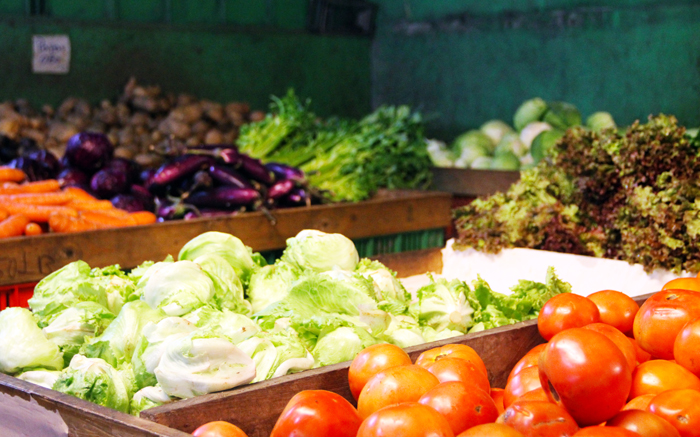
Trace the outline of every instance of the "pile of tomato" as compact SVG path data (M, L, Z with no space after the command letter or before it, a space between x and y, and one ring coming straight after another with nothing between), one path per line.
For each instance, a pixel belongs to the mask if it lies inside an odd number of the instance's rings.
M557 295L545 304L538 317L538 331L547 342L530 350L512 369L504 389L490 387L486 365L470 346L454 344L425 351L414 363L404 350L390 344L377 344L362 351L350 365L348 380L357 408L338 394L322 390L302 391L291 399L277 421L270 437L469 437L473 436L490 437L700 437L700 278L680 278L670 282L640 306L633 299L618 291L604 290L585 297L572 294ZM218 422L202 426L193 435L203 437L245 437L244 433L230 423Z

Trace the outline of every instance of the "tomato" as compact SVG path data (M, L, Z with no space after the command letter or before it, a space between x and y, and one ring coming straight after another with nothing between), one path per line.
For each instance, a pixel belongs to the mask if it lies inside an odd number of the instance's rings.
M248 437L240 428L228 422L222 421L214 421L205 424L199 427L193 432L193 436L198 437Z
M505 409L504 404L504 389L498 388L491 388L490 395L494 402L497 408L499 414L503 413L504 409Z
M639 305L630 297L625 294L618 291L610 290L604 290L589 295L588 298L593 301L599 310L600 316L600 322L613 326L623 333L628 336L632 336L634 318L639 309Z
M341 396L332 392L321 390L308 390L297 393L288 403L275 424L270 437L319 437L331 435L341 437L355 437L362 421L356 409L346 400Z
M647 361L651 359L651 355L640 347L634 338L629 338L630 341L633 345L635 349L636 353L636 364L638 365Z
M651 401L657 394L646 394L635 397L628 402L622 409L623 411L628 410L635 409L642 410L646 410L648 406Z
M538 318L538 329L540 334L545 340L549 340L556 334L567 329L581 327L591 323L596 323L600 321L600 314L596 305L588 298L570 293L565 293L554 296L547 301L540 311Z
M623 428L637 433L643 437L680 437L679 433L670 423L658 416L646 411L638 410L627 410L619 413L607 422L606 426Z
M605 421L614 416L626 403L631 384L632 374L625 357L617 346L605 336L592 330L574 328L562 332L554 336L540 357L539 374L543 388L552 402L562 405L581 426L595 425Z
M506 408L514 402L518 398L531 391L542 387L540 380L538 367L527 367L517 374L507 383L504 394L504 407Z
M593 426L582 429L573 436L576 437L641 437L639 434L622 428L612 427L607 427Z
M432 407L446 418L455 435L477 425L494 422L499 414L495 403L488 393L471 384L457 381L440 383L420 398L419 403Z
M387 407L375 412L364 421L357 433L357 437L382 437L386 436L405 437L453 437L454 435L447 420L433 408L418 403L410 402Z
M365 418L381 408L406 402L416 402L428 391L439 384L439 380L431 373L422 367L414 365L393 367L379 372L369 380L363 389L358 399L358 410L360 417Z
M683 389L678 390L670 390L659 394L653 399L649 405L648 410L653 413L664 419L677 429L681 437L695 437L700 436L700 392L695 390Z
M700 317L687 323L676 337L673 350L674 358L676 362L697 376L700 376Z
M389 344L376 344L366 348L359 353L352 362L349 369L349 384L353 397L357 400L362 389L369 379L377 373L388 368L403 365L411 365L412 361L406 352L397 346Z
M428 371L437 377L440 382L459 381L473 384L487 393L490 393L490 384L487 376L476 366L471 362L456 358L443 358L427 367Z
M483 371L484 374L488 376L488 372L481 358L474 349L466 345L460 344L450 344L440 347L431 349L422 353L415 362L415 364L426 368L435 362L443 358L457 358L472 362L478 368Z
M673 349L675 340L678 334L688 322L700 316L700 293L684 290L666 290L657 293L650 297L641 307L634 320L634 337L641 348L656 358L673 359Z
M507 408L503 414L498 418L497 423L501 423L511 427L522 433L527 437L567 437L572 436L577 432L579 428L576 422L566 410L560 406L552 403L539 401L529 401L516 403Z
M542 388L539 388L528 392L521 396L516 399L511 405L515 403L526 401L539 401L550 402L550 401L546 393Z
M669 361L661 360L650 360L638 366L633 373L633 379L629 399L646 394L657 394L667 390L678 389L687 389L700 390L700 379L678 364Z
M518 373L522 370L529 367L536 367L538 364L539 356L546 346L546 343L537 346L530 351L518 361L511 371L509 375L508 380L509 380Z
M458 435L457 437L525 437L523 434L506 425L493 423L491 424L485 424L474 427Z
M662 291L670 289L687 290L693 291L700 292L700 279L691 277L685 278L677 278L672 280L668 282L662 287Z
M615 327L602 323L594 323L584 327L584 329L589 329L604 335L618 347L625 357L628 363L630 370L635 370L637 363L637 357L635 347L625 335Z

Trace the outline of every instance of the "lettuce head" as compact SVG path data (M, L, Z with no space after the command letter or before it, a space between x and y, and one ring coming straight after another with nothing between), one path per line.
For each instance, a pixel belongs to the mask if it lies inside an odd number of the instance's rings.
M253 313L257 313L273 304L281 301L285 299L288 293L290 286L301 276L301 271L296 267L288 263L278 261L274 264L263 267L256 271L251 277L248 292L248 297L252 305L252 309Z
M172 401L172 397L171 399L160 386L153 386L149 387L145 387L134 394L130 404L130 414L138 417L141 411L159 406Z
M262 332L240 343L238 347L254 360L256 369L256 375L252 382L256 382L291 373L312 368L315 362L313 357L304 346L294 330L289 328L285 329L280 328L269 332Z
M223 257L215 254L204 254L194 260L195 264L199 265L202 270L212 281L214 285L214 291L213 302L216 307L222 310L226 309L243 314L251 314L251 303L245 300L243 286L234 269Z
M209 303L214 297L216 290L213 282L207 274L203 272L199 265L191 261L180 261L172 263L158 263L152 266L140 281L139 285L143 285L143 294L141 298L153 309L160 309L169 316L181 316Z
M335 267L348 271L353 271L359 261L359 255L353 242L342 234L329 234L315 230L303 230L294 237L287 240L287 247L282 256L281 260L304 270L309 270L320 272L331 270Z
M346 361L353 360L357 354L367 347L377 343L377 340L364 329L358 326L346 327L337 328L327 333L323 333L318 339L315 347L312 352L319 366L324 366Z
M64 367L63 354L55 343L47 339L29 310L22 308L13 307L0 311L0 372L11 374L26 370L31 370L37 368L42 368L50 370L59 370Z
M214 231L204 233L194 238L184 245L179 254L179 260L188 260L192 261L201 256L207 254L212 254L219 255L229 263L245 286L254 270L258 266L254 257L251 249L243 244L241 240L229 234Z
M441 278L419 289L417 293L417 301L410 305L409 312L422 326L427 326L439 331L447 329L466 333L469 327L473 324L472 315L474 311L467 299L468 287L459 280L447 281Z
M30 382L49 389L52 389L54 384L58 379L62 372L58 370L37 369L30 371L24 372L17 376L17 378L25 381Z

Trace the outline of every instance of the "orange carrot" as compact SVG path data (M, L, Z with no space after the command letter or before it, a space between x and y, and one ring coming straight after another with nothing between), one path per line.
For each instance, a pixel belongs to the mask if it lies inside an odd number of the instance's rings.
M155 223L157 219L156 215L151 212L147 211L139 211L141 212L130 213L130 217L134 219L138 225L142 225Z
M107 200L96 200L92 201L84 200L77 200L73 199L65 205L80 211L110 210L115 209L111 202Z
M119 209L114 208L107 210L87 210L81 211L81 214L86 216L88 218L93 217L97 217L97 221L101 217L125 218L129 216L129 212Z
M23 233L29 221L26 216L19 214L17 215L13 215L6 219L0 222L0 238L5 238L17 236L21 236Z
M49 193L34 193L8 194L0 195L0 204L13 203L17 203L37 205L62 205L67 203L73 198L69 193L61 192L51 192Z
M99 200L88 193L84 190L80 188L74 187L66 187L63 191L70 194L74 200L93 201Z
M55 192L60 190L60 185L57 180L49 180L24 183L20 185L13 182L6 182L0 185L0 194L10 194L33 193L42 193Z
M10 214L7 211L7 210L0 208L0 221L4 220L9 217Z
M89 222L109 227L122 227L133 226L138 224L135 219L128 214L121 216L117 216L104 213L112 211L80 211L80 217Z
M28 236L39 235L43 233L43 231L40 225L36 223L32 222L31 222L26 225L26 226L24 230L24 234Z
M26 179L26 174L22 170L6 167L0 167L0 181L5 181L20 182Z
M55 232L66 233L89 231L100 228L94 223L88 222L82 218L66 215L59 213L53 213L49 219L49 225L51 230Z
M50 216L54 213L59 213L77 218L78 213L75 209L63 206L34 205L14 203L2 203L0 207L13 215L16 214L24 214L30 221L34 222L43 223L48 222Z

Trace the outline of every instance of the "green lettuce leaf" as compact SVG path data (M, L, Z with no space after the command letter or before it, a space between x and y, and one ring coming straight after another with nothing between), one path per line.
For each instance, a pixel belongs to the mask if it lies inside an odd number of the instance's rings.
M61 370L64 366L63 355L56 344L47 339L29 310L23 308L13 307L0 311L0 371L11 374L27 370L42 368L52 370Z

